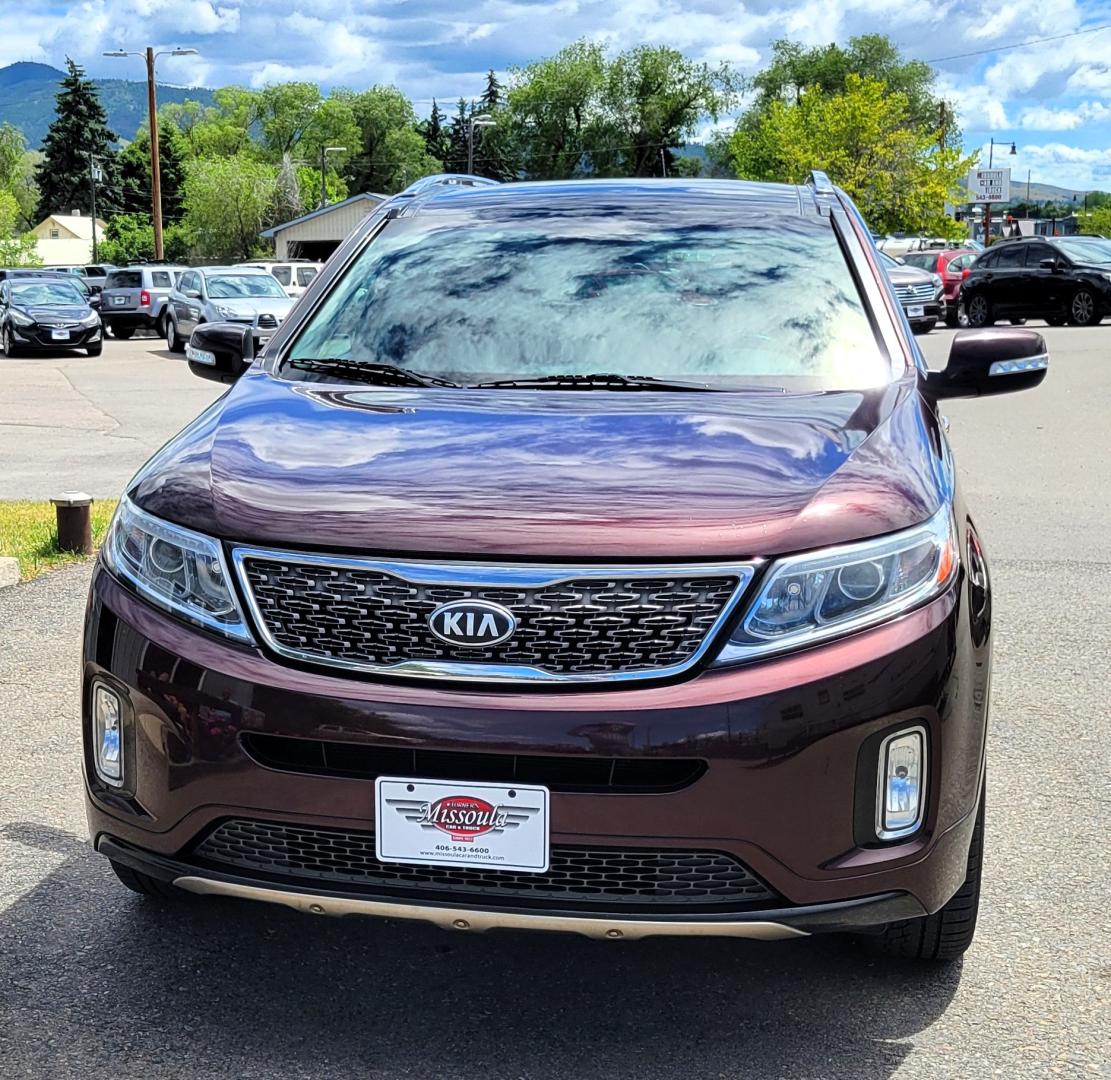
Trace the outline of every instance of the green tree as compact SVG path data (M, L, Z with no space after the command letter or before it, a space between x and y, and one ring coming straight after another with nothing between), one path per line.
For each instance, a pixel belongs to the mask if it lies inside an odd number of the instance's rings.
M619 55L607 65L601 96L605 135L613 141L614 149L607 162L598 151L591 150L591 159L596 172L627 176L656 176L676 173L676 160L672 150L692 136L705 117L715 121L735 103L740 81L728 64L711 65L690 60L672 47L640 46Z
M242 152L234 156L194 160L187 166L183 197L184 223L191 230L198 252L202 257L232 261L249 258L264 249L259 234L270 221L278 184L278 168Z
M8 190L0 189L0 265L9 267L32 266L42 266L42 260L38 255L34 236L23 228L21 211L15 196Z
M26 152L26 141L22 131L8 122L0 123L0 189L11 190L15 184L23 158Z
M456 112L452 119L447 132L447 154L443 161L446 171L453 173L466 173L468 165L468 133L470 117L473 111L462 96L457 103Z
M605 49L601 44L580 40L564 48L556 55L510 71L510 86L507 97L508 114L523 170L530 179L554 179L570 177L584 171L586 151L600 143L609 148L616 142L605 128L600 115L600 104L606 79Z
M279 163L287 155L316 160L322 146L342 146L352 153L359 139L359 130L355 122L350 96L342 92L323 98L316 83L291 82L268 86L258 93L258 119L263 150L269 160Z
M238 86L228 86L216 90L213 95L213 105L205 106L193 100L187 100L180 105L174 104L165 106L158 112L164 124L176 126L183 136L187 158L231 157L238 155L261 156L262 150L254 140L252 132L260 121L261 102L259 92Z
M155 257L153 227L149 214L116 214L106 222L105 237L98 243L98 254L102 261L122 266L139 262L152 261ZM190 257L193 244L190 231L182 224L167 224L163 229L164 257L170 262L184 262Z
M753 109L759 115L776 100L798 105L804 90L815 86L828 96L845 93L850 75L883 82L891 92L904 95L908 119L915 125L936 125L942 108L948 105L934 96L935 73L929 65L919 60L906 60L895 45L884 35L870 34L851 38L846 49L834 44L807 48L799 43L781 39L774 42L770 64L751 79L751 88L757 94Z
M149 127L143 125L133 141L119 153L120 177L120 202L126 213L150 214L152 205ZM185 176L186 146L184 138L175 125L167 124L159 130L159 154L161 205L164 224L178 222L182 214L182 188Z
M432 157L446 163L448 157L449 145L447 131L444 125L446 116L439 107L435 99L433 99L431 112L427 120L418 125L418 129L424 139L427 153Z
M1079 218L1079 229L1081 233L1089 235L1097 235L1105 237L1111 237L1111 205L1105 204L1093 209L1087 214L1081 214ZM1089 198L1089 208L1092 202Z
M90 154L102 170L102 179L96 183L97 213L103 216L119 209L119 187L116 157L112 147L117 135L108 129L105 112L99 101L95 85L84 77L84 70L67 57L67 74L56 97L56 116L49 128L43 144L44 157L38 169L37 178L40 196L37 214L40 220L48 214L78 208L87 214L91 213Z
M351 95L349 100L359 134L357 154L348 162L346 178L351 191L391 193L398 191L422 176L442 171L443 163L429 153L426 141L417 127L415 114L411 103L397 88L390 86L375 86L361 93Z
M781 99L770 102L754 129L739 128L730 147L737 175L742 178L803 183L812 169L823 170L852 196L872 228L879 231L908 230L943 235L955 234L959 227L945 213L945 201L958 202L962 182L974 159L954 148L937 146L936 132L911 123L907 96L890 90L880 81L849 74L842 93L827 93L816 87L802 90L796 103Z

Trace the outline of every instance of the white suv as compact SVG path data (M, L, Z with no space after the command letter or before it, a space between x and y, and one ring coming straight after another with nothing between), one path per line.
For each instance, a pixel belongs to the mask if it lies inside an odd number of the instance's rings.
M269 271L292 299L301 296L309 284L322 268L323 264L299 260L280 262L245 262L237 265L255 267Z

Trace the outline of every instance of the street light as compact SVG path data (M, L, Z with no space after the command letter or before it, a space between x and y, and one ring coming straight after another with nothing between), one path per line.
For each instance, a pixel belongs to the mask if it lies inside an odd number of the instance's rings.
M496 123L492 117L487 114L479 114L470 118L468 126L468 149L467 170L468 174L473 174L474 168L473 164L474 152L474 132L476 127L489 127L496 126Z
M155 52L152 47L147 47L144 52L121 50L105 51L103 56L113 58L124 58L132 56L145 56L147 72L150 139L152 201L152 217L156 260L164 259L160 180L160 170L155 77L155 59L164 55L176 56L197 55L199 50L192 48L178 48Z
M993 158L993 153L995 142L994 138L991 138L989 142L989 170L992 166ZM1009 155L1017 155L1017 150L1015 142L1013 140L1010 145ZM1005 141L1001 141L1000 146L1005 145Z
M320 204L319 208L322 209L327 205L326 182L326 162L328 154L346 152L348 148L341 146L324 146L322 145L320 149L320 167L321 189Z

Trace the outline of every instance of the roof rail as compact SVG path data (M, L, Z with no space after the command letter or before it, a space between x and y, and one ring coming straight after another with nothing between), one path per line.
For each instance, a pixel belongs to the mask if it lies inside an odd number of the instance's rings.
M825 172L818 170L812 170L807 181L807 185L813 188L816 193L831 194L835 193L835 186Z
M450 186L475 187L496 186L499 182L489 178L465 174L443 173L430 175L419 179L400 192L397 197L413 197L433 188Z

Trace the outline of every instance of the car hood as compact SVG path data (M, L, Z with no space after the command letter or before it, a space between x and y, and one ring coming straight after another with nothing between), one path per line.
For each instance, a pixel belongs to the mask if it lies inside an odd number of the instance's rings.
M932 281L930 272L911 266L907 266L885 267L886 272L893 285L918 285Z
M260 314L268 314L283 317L288 313L292 306L292 301L286 297L261 297L257 298L209 298L210 306L224 308L241 317L254 317Z
M37 306L19 309L31 318L36 320L63 321L75 321L87 318L93 312L89 306L65 305L67 306Z
M348 551L466 556L699 558L771 555L890 532L922 521L937 509L947 486L936 431L911 378L873 391L795 394L408 390L287 382L255 370L152 458L129 487L133 500L152 513L227 540Z

